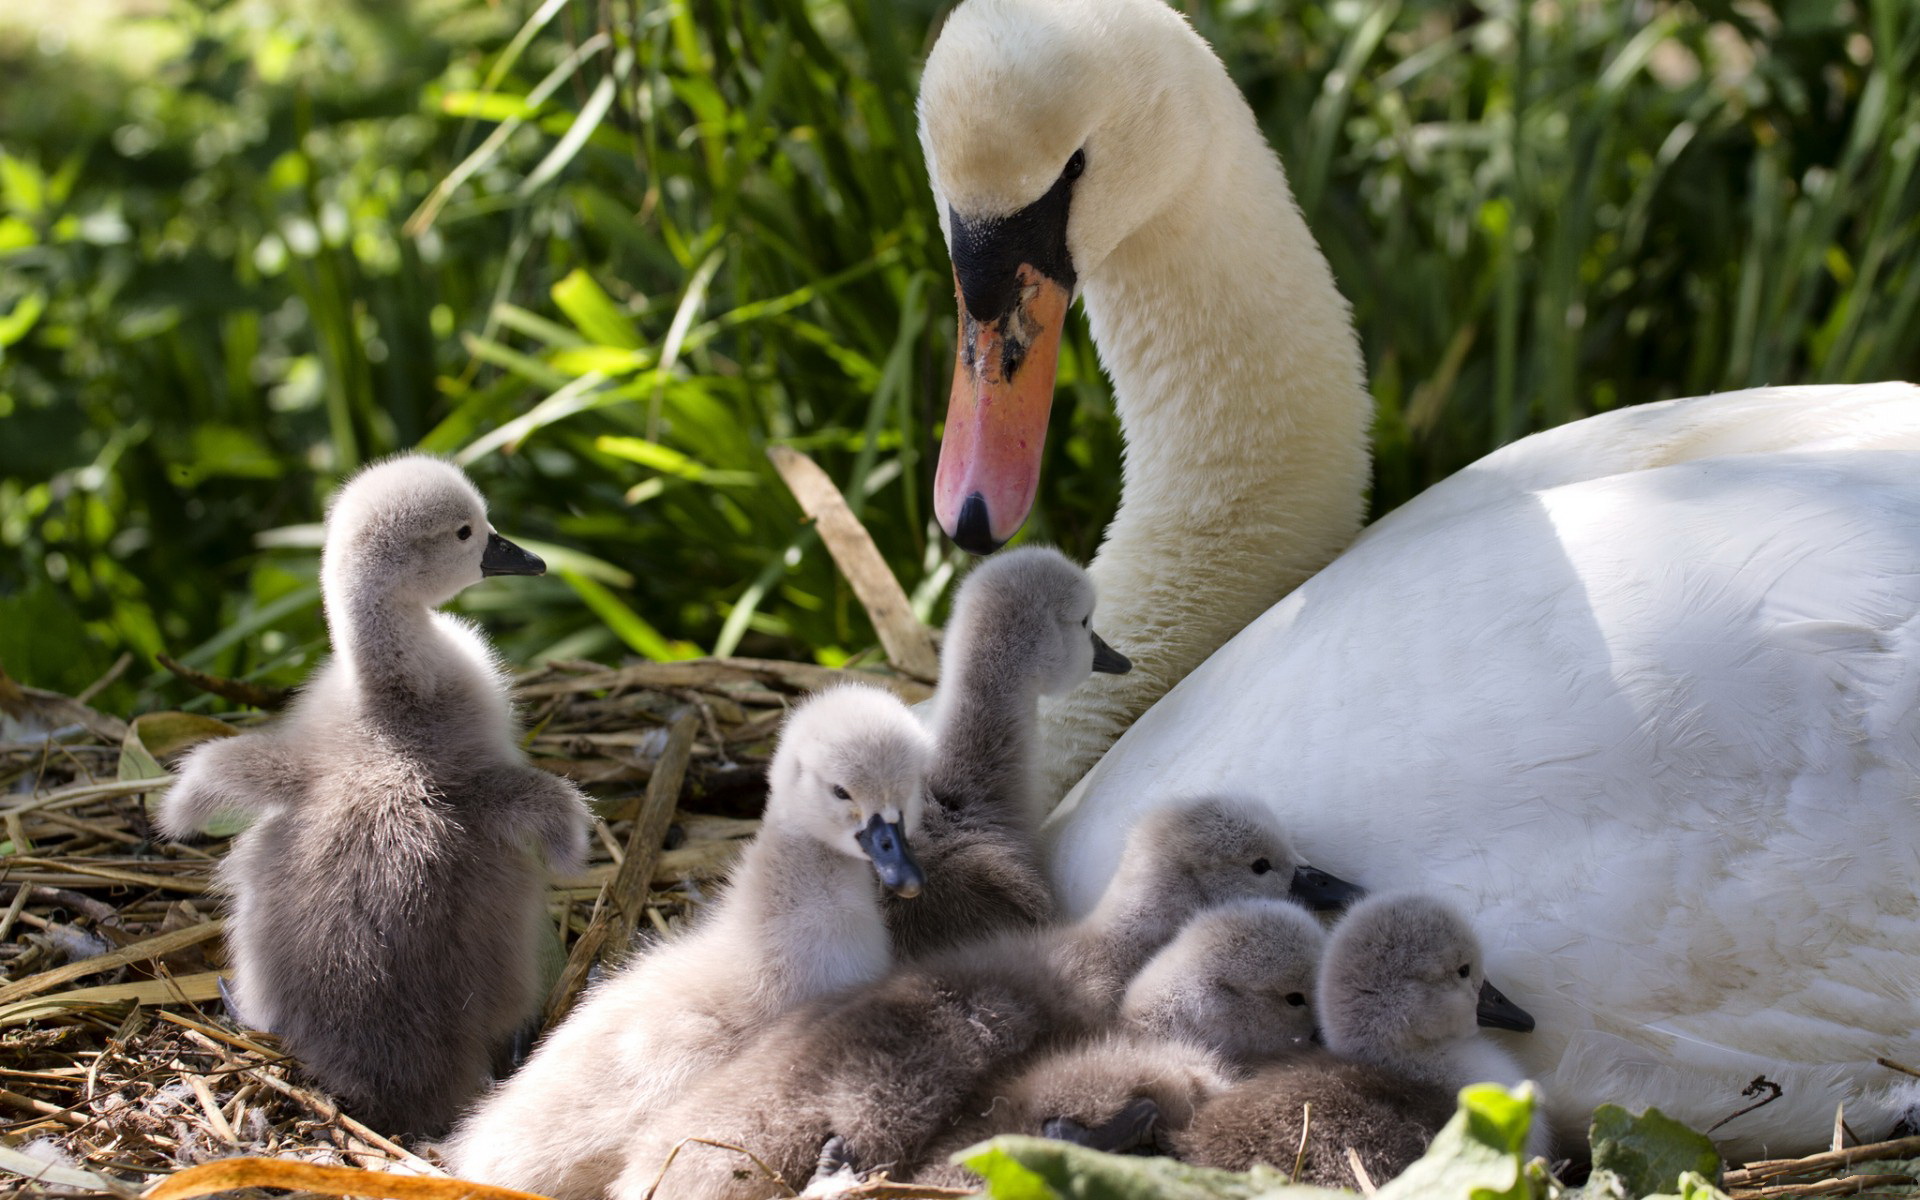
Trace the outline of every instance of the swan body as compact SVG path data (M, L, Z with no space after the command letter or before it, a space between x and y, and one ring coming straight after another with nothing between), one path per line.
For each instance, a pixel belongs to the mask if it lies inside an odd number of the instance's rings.
M959 286L961 347L935 499L942 522L969 549L1012 535L1039 463L1029 397L1050 394L1052 322L1080 297L1114 390L1127 445L1122 505L1092 566L1106 627L1137 663L1132 675L1089 685L1042 710L1054 793L1076 786L1048 832L1063 915L1084 912L1120 853L1120 830L1173 793L1216 790L1262 796L1307 855L1359 881L1435 890L1482 917L1490 971L1540 1022L1511 1046L1546 1093L1561 1134L1578 1136L1594 1104L1654 1105L1703 1127L1745 1105L1739 1089L1764 1073L1786 1094L1716 1132L1733 1153L1804 1149L1843 1100L1856 1127L1888 1127L1906 1102L1876 1058L1920 1055L1920 391L1906 384L1764 389L1621 410L1540 434L1491 455L1355 536L1369 413L1348 313L1251 114L1207 45L1160 0L966 0L945 25L922 76L921 135Z
M518 744L506 679L479 631L436 607L485 575L539 573L541 561L490 531L483 499L459 469L436 458L410 455L373 465L346 484L330 504L322 566L323 595L334 652L279 722L190 754L158 814L163 832L184 837L224 809L256 816L219 868L219 883L232 899L227 934L236 1004L248 1022L271 1031L359 1116L391 1132L439 1134L487 1081L495 1052L537 1009L546 865L565 870L582 859L589 817L576 787L529 764Z
M1261 793L1307 855L1349 878L1418 884L1479 913L1492 975L1537 1018L1537 1031L1510 1044L1542 1086L1561 1133L1573 1134L1597 1104L1652 1105L1702 1128L1743 1106L1739 1090L1761 1073L1785 1087L1784 1098L1718 1131L1742 1149L1789 1149L1842 1101L1858 1128L1886 1129L1900 1116L1897 1081L1873 1062L1920 1048L1920 567L1920 451L1815 449L1706 458L1536 489L1489 477L1451 497L1467 515L1425 520L1418 503L1382 522L1343 557L1256 622L1145 715L1070 797L1053 831L1052 861L1068 913L1076 910L1119 850L1110 829L1149 808L1166 784Z
M444 1148L456 1176L569 1200L598 1200L619 1170L619 1152L634 1130L660 1120L677 1097L719 1067L779 1014L822 995L879 978L892 962L879 885L899 894L917 891L923 880L905 846L924 806L924 781L932 741L910 710L882 688L844 684L811 697L787 720L771 768L766 819L713 909L688 933L644 952L590 991L525 1064L468 1115Z

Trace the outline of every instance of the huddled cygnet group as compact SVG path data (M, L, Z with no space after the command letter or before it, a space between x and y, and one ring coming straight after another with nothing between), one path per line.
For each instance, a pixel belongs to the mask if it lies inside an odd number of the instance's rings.
M515 1065L509 1048L538 1017L548 873L580 864L591 818L580 790L527 761L500 665L475 627L437 608L486 575L539 573L541 561L492 530L482 498L457 467L414 455L366 468L331 503L322 562L323 599L335 652L278 722L190 753L160 812L164 831L186 837L223 811L253 815L219 870L228 901L233 1016L274 1034L352 1113L384 1130L433 1138L454 1175L567 1200L749 1199L873 1176L962 1186L977 1182L952 1156L997 1133L1022 1133L1236 1169L1263 1161L1314 1181L1353 1184L1353 1161L1380 1181L1418 1157L1469 1082L1518 1083L1522 1072L1477 1026L1531 1024L1485 980L1479 941L1460 912L1413 892L1368 896L1310 868L1259 804L1206 795L1158 807L1137 823L1101 901L1079 921L1057 921L1038 845L1039 702L1130 664L1093 631L1094 588L1084 571L1053 550L1029 546L992 555L964 578L952 607L937 693L924 720L886 689L849 682L812 695L789 714L770 765L764 820L722 893L686 931L635 948Z

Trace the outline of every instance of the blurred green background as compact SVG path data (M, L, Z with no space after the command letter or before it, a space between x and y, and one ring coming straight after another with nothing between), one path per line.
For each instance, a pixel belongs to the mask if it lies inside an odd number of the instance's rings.
M511 659L745 652L839 662L870 651L872 631L763 455L775 441L803 447L844 487L924 613L936 620L955 560L928 523L928 485L950 367L951 279L913 134L916 73L944 5L904 0L6 0L0 27L0 664L24 682L75 691L130 651L136 664L99 702L119 709L188 695L151 665L160 651L213 673L289 683L325 648L314 581L320 505L339 478L370 458L415 445L459 457L491 498L497 526L548 554L553 575L475 587L459 603L486 621ZM1908 0L1435 2L1190 0L1183 7L1225 58L1274 142L1359 319L1378 402L1376 513L1515 436L1618 405L1754 384L1920 377L1920 10ZM1116 500L1119 435L1082 325L1066 348L1034 535L1089 556Z

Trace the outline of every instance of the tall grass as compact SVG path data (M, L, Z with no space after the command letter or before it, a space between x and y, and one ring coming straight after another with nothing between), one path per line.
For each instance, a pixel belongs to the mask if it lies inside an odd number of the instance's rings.
M105 54L28 42L0 55L0 186L0 664L31 681L78 688L120 651L172 650L213 671L283 680L303 672L320 644L312 550L321 497L357 462L416 444L463 460L494 501L498 525L549 552L554 577L474 589L466 598L516 657L749 651L844 659L874 639L763 456L773 441L801 445L841 483L922 607L936 613L954 558L928 525L927 491L950 356L950 278L915 141L911 98L939 6L874 0L541 0L288 10L257 0L206 9L181 2L161 24L174 47L127 77ZM1376 512L1516 436L1609 407L1748 384L1920 376L1919 17L1901 0L1708 3L1193 3L1187 11L1224 56L1277 147L1360 322L1379 408ZM1062 355L1061 387L1033 534L1089 555L1117 496L1118 433L1090 345L1077 322Z

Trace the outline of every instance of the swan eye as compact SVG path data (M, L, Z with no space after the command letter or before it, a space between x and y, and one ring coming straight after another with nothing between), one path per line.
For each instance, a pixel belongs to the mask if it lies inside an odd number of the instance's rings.
M1303 1007L1306 1003L1306 998L1301 992L1290 992L1285 997L1285 1001L1289 1006L1298 1007Z
M1078 178L1083 174L1086 166L1086 160L1083 148L1074 152L1067 162L1062 173L1062 178L1070 181Z
M1083 617L1080 623L1083 629L1090 629L1090 614L1089 616Z
M1465 979L1470 977L1470 964L1463 964L1458 968L1457 973L1460 978Z
M471 525L462 525L457 532L458 540L465 541L471 538L473 531Z
M1257 875L1263 875L1269 873L1272 869L1272 865L1268 858L1263 857L1255 860L1251 865L1252 871Z
M832 794L838 799L845 801L850 801L851 797L850 793L845 787L835 784L832 788Z

